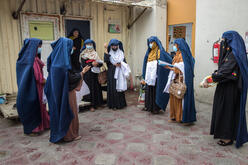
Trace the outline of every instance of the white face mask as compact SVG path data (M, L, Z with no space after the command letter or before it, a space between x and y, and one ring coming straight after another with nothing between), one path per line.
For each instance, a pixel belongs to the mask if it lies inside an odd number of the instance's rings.
M149 43L149 46L152 50L153 44L153 43Z
M93 49L93 46L91 45L86 45L86 48L89 49Z
M37 51L37 54L41 54L42 48L40 46Z
M176 52L179 50L177 48L174 44L173 49L173 51Z

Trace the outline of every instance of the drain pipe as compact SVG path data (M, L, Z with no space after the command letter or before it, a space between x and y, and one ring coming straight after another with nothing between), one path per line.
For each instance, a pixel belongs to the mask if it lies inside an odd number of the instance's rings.
M18 11L16 11L12 13L12 17L15 19L18 19L20 12L22 9L26 1L27 0L23 0L17 10Z

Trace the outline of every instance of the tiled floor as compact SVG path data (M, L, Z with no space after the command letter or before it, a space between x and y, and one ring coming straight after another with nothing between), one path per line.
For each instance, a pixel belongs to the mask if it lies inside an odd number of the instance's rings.
M115 111L110 110L107 108L100 109L95 112L79 112L80 124L80 134L83 138L79 141L68 143L55 144L49 143L49 130L38 137L30 137L23 135L22 126L17 122L0 119L0 164L13 165L19 164L24 165L30 164L39 165L57 164L60 165L75 165L77 164L84 165L172 165L176 164L181 165L234 165L238 164L243 165L248 165L248 144L237 150L234 146L222 147L216 145L216 141L209 135L209 131L211 111L211 106L197 103L197 112L198 121L192 126L188 127L178 124L168 123L168 111L159 115L154 115L140 110L137 105L137 94L128 92L127 96L129 105L126 109Z

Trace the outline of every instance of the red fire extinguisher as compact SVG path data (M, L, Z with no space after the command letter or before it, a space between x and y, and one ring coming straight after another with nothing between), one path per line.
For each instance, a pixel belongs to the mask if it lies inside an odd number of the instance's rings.
M214 63L218 63L219 62L220 48L220 40L219 40L215 42L214 41L212 52L213 59L212 57Z

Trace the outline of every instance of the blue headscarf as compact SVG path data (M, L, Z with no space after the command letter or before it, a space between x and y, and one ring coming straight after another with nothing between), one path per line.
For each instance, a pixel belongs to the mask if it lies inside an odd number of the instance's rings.
M188 45L184 39L180 38L174 41L174 44L177 44L180 51L181 51L183 59L184 65L185 77L185 81L187 88L186 92L184 96L183 113L183 115L182 122L187 123L195 122L196 120L196 111L195 107L194 90L194 68L195 60L191 53L190 49Z
M111 46L119 46L119 49L123 51L124 52L123 46L122 42L116 39L111 39L113 40L110 40L108 47L108 52L110 52Z
M162 67L163 66L158 65L157 71L156 94L156 103L161 109L165 111L166 108L169 100L169 94L163 92L168 80L169 70ZM143 79L145 79L146 69L148 57L151 50L150 46L149 48L149 43L154 42L156 42L159 48L160 52L160 58L159 60L167 62L171 64L172 63L172 59L170 55L167 53L163 47L161 42L157 37L153 36L147 39L147 44L148 48L146 54L144 58L143 67L143 75L142 73Z
M90 39L86 39L88 40L85 40L83 47L81 51L81 52L85 50L86 49L86 45L89 44L93 44L93 47L95 51L96 49L96 45L94 41Z
M232 49L232 51L239 66L240 71L242 76L242 90L240 102L240 115L238 129L236 139L236 147L238 148L248 141L248 137L246 119L246 103L247 97L248 77L248 63L247 58L245 45L243 40L241 36L235 31L228 31L223 34L222 38L226 39L226 40L228 44Z
M69 88L68 73L71 68L70 61L70 56L73 45L73 40L66 38L61 38L51 44L53 50L47 60L47 66L49 74L47 80L45 87L45 92L48 100L50 115L50 126L51 130L50 135L50 142L54 143L60 141L66 134L69 128L71 122L74 116L69 104Z
M19 56L16 64L17 86L18 84L17 104L17 108L18 114L22 123L24 127L24 133L26 134L30 134L37 127L38 127L41 122L40 104L39 102L38 93L36 85L36 81L35 79L33 66L38 47L41 43L41 40L33 38L29 38L31 39L26 39L24 40L24 44L18 56Z

